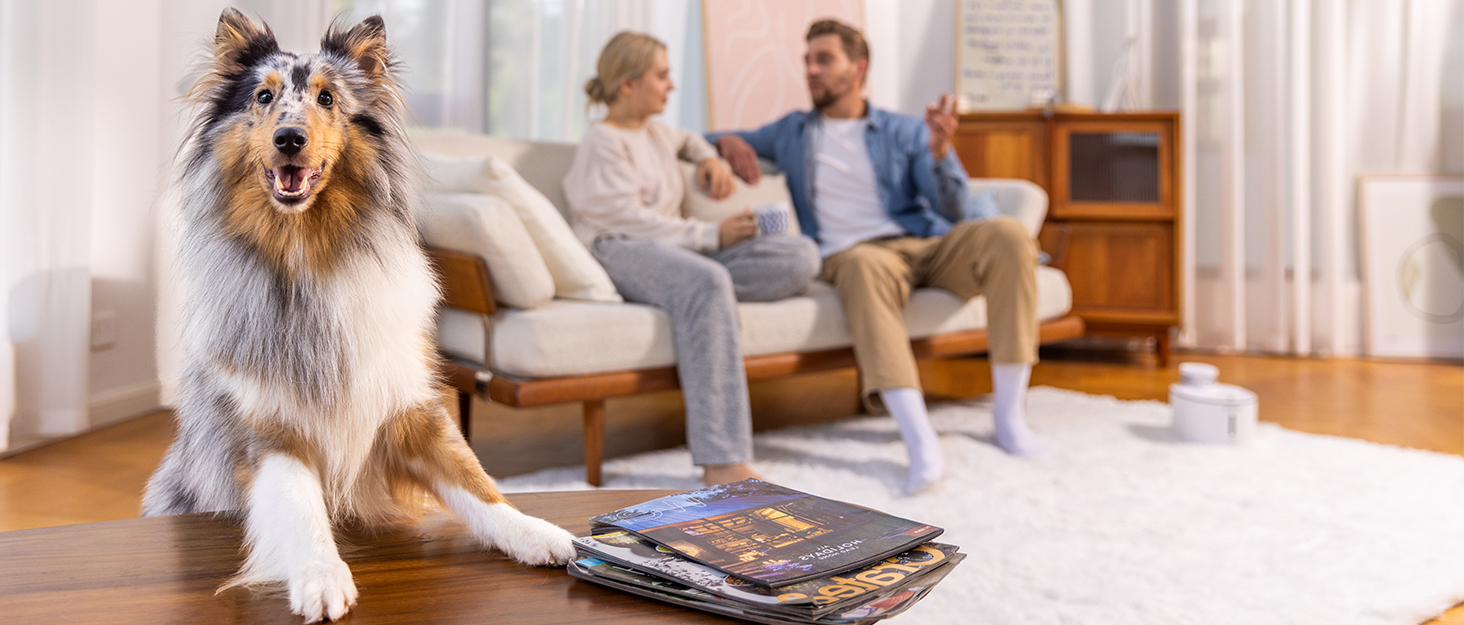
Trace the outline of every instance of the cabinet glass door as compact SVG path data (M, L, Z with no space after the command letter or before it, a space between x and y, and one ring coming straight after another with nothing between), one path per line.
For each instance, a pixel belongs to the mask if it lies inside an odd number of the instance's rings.
M1160 201L1160 135L1156 132L1072 132L1069 136L1069 197L1072 202L1154 203Z

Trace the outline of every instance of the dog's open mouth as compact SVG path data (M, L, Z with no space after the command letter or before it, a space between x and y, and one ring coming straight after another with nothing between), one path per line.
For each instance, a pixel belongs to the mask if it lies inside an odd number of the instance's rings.
M276 168L266 170L266 175L272 185L273 194L275 199L285 204L295 204L305 199L310 193L314 185L321 175L324 166L312 169L289 165L284 165Z

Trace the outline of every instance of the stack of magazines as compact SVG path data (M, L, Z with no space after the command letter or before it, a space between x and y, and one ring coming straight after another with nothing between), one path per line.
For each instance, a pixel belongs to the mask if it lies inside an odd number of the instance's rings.
M568 567L570 574L584 580L671 603L755 622L840 625L871 622L898 614L918 602L965 557L954 545L932 542L943 529L843 502L831 500L756 480L747 480L661 498L592 518L592 535L575 539L580 558Z

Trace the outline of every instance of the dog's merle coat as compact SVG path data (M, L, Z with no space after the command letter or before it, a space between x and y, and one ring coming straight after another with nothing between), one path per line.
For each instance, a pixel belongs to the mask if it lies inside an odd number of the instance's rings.
M357 598L349 572L327 537L331 522L383 523L411 518L428 492L464 520L481 540L526 563L562 563L574 554L566 532L511 509L486 476L442 405L430 332L438 288L417 240L413 217L418 196L412 152L402 129L402 106L380 18L325 34L319 55L297 55L280 51L271 32L230 9L221 15L212 63L191 94L199 114L180 155L178 183L172 193L181 210L183 231L179 262L184 279L184 368L177 407L178 435L144 493L145 515L214 512L242 517L250 553L234 584L285 583L293 609L308 620L340 617Z

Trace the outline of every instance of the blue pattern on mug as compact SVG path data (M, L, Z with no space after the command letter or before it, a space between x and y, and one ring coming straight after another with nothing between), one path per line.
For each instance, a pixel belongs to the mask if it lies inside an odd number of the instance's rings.
M756 208L754 212L760 234L772 234L781 233L787 230L789 226L789 207L785 204L768 204Z

